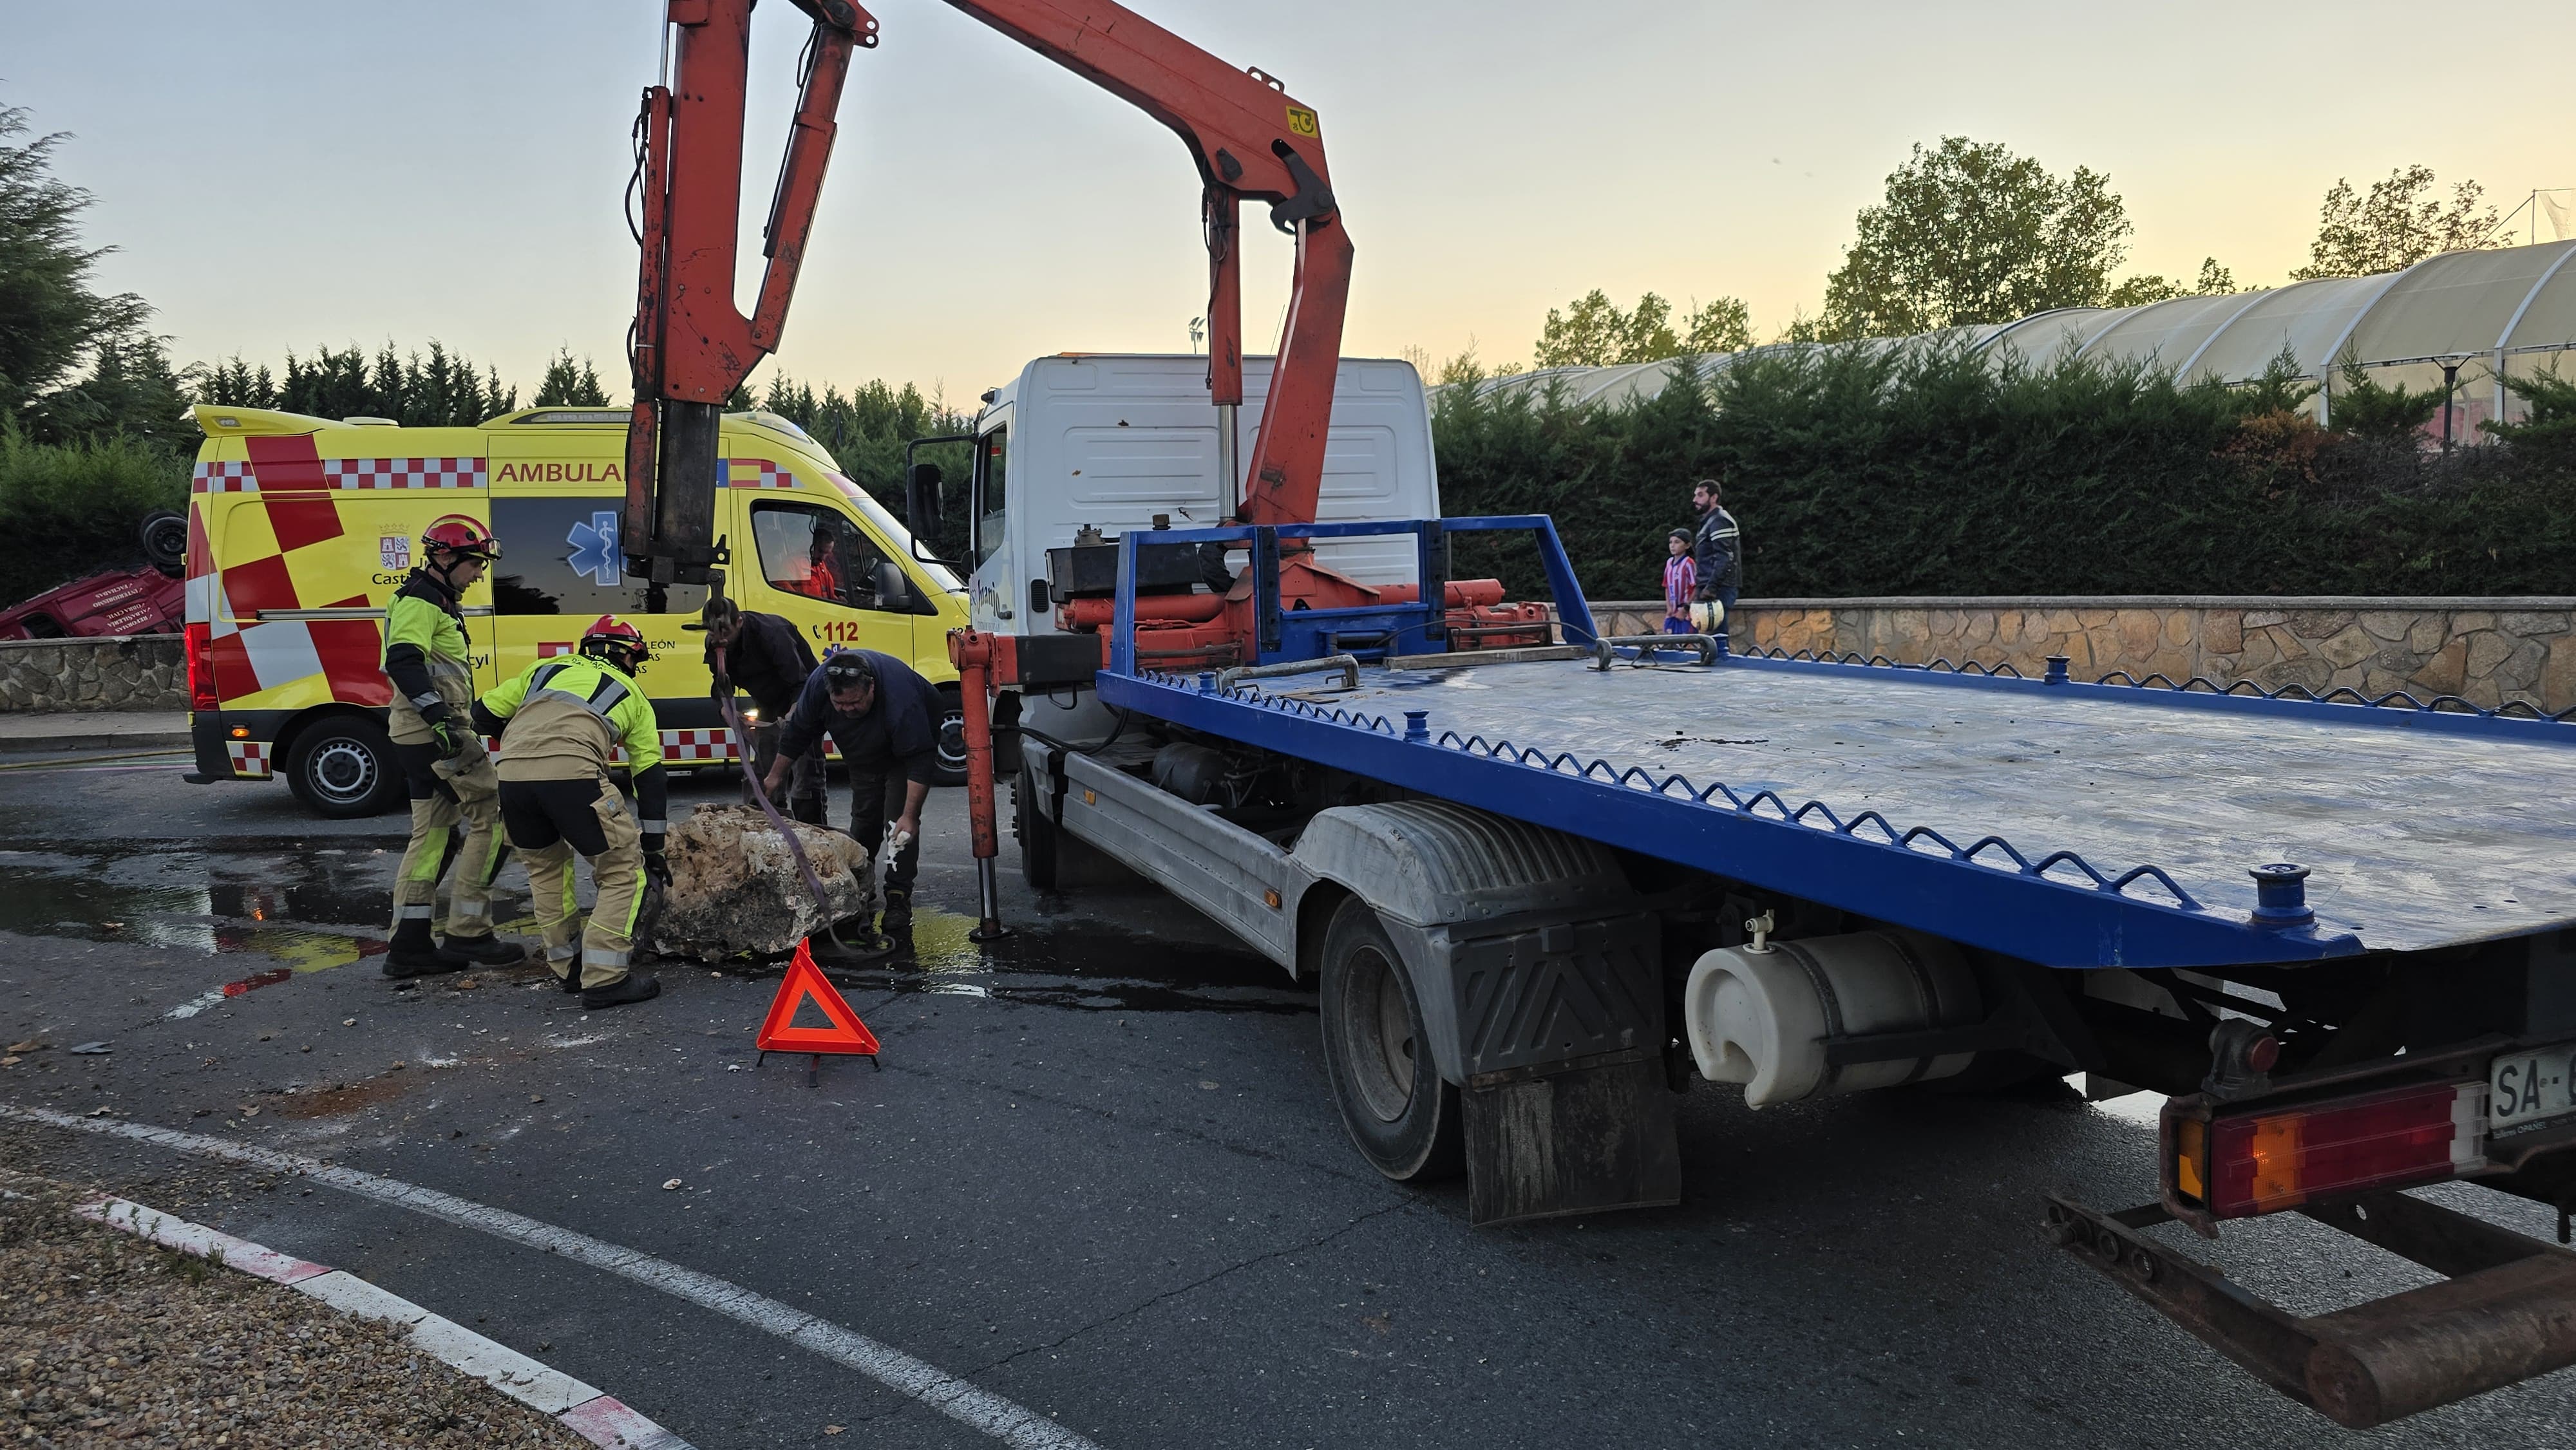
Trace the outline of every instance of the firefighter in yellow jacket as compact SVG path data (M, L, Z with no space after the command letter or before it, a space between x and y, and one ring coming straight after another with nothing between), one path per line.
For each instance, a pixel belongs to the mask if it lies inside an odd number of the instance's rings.
M543 658L517 677L486 693L474 708L475 725L503 740L499 772L499 806L511 843L525 858L549 962L566 992L579 992L587 1010L643 1001L658 995L658 980L628 969L646 878L666 885L670 876L663 855L668 786L655 713L633 674L649 655L640 630L605 614L584 633L575 656ZM576 852L592 862L596 891L592 912L576 943L573 859ZM612 748L622 744L641 820L630 816L610 775Z
M505 855L498 847L498 776L468 717L474 699L460 598L501 552L489 530L472 518L454 514L434 521L421 535L422 558L389 603L382 669L394 687L387 727L408 786L412 826L394 890L394 931L384 973L396 979L457 971L474 964L507 965L524 960L524 950L494 937L490 911L491 886ZM451 861L454 871L442 945L431 938L437 883Z

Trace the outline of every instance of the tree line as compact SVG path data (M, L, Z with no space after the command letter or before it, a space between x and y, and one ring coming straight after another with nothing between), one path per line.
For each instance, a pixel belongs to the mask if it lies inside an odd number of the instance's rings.
M1915 335L1955 327L2004 322L2056 308L2136 306L2178 297L2254 290L2211 256L2190 279L2146 273L2120 277L2135 229L2108 176L2081 165L2063 176L2001 144L1951 136L1913 147L1909 159L1886 178L1882 200L1857 213L1854 239L1825 280L1821 312L1788 318L1776 340L1825 342ZM2360 189L2340 177L2324 195L2308 263L2290 272L2289 281L2395 271L2440 252L2506 245L2496 212L2474 180L2443 189L2431 168L2414 164ZM1602 366L1746 349L1755 342L1747 306L1732 296L1689 308L1676 324L1670 302L1651 290L1626 310L1598 288L1560 309L1549 309L1533 349L1534 367ZM1477 364L1471 351L1452 363Z

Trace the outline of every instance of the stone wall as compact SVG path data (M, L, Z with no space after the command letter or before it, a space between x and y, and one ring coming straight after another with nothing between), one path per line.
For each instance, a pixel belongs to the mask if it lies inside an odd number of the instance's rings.
M0 712L45 712L109 710L183 711L189 708L183 642L172 634L0 642Z
M1733 647L1885 656L1900 662L2006 663L2035 676L2052 653L2068 656L2070 674L2087 681L2119 669L2139 678L2158 672L2180 682L2197 674L2223 685L2245 678L2272 690L2296 683L2316 692L2346 686L2372 696L2402 689L2420 698L2454 694L2489 709L2517 699L2554 713L2576 707L2576 598L2142 597L1793 599L1740 601L1729 631ZM1660 603L1610 602L1592 606L1615 633L1648 632L1660 625Z

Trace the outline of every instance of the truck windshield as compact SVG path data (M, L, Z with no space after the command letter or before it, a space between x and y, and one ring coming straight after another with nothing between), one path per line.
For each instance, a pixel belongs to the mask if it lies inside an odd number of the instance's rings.
M1007 513L1006 502L1007 428L998 428L982 437L978 459L975 508L977 512L975 546L977 564L987 560L1002 547Z

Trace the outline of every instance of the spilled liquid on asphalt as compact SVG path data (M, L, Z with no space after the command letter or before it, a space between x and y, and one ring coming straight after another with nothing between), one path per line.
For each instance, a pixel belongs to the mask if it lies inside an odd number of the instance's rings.
M1078 1010L1133 1012L1193 1011L1304 1012L1315 1010L1313 993L1295 986L1283 970L1258 955L1233 947L1171 941L1094 925L1035 920L1013 923L1012 936L981 945L967 939L976 919L933 906L916 905L911 947L874 962L843 968L818 951L818 960L837 984L854 989L959 995Z
M31 844L0 850L0 932L220 954L247 954L242 982L269 986L273 971L307 972L342 966L383 949L388 856L371 847L285 847L225 852L185 849L135 851L92 842ZM258 956L283 965L264 966Z
M240 958L231 979L207 996L238 995L306 973L344 966L385 950L388 885L400 852L361 842L335 846L276 838L220 850L197 847L126 848L109 841L17 841L0 848L0 933L124 944ZM944 994L1074 1010L1272 1012L1312 1012L1313 996L1267 960L1236 947L1171 940L1092 923L1043 918L1018 921L1006 940L981 946L967 939L974 919L923 902L917 906L911 946L883 958L844 966L828 950L817 952L830 975L846 989ZM496 903L505 935L535 937L513 869Z

